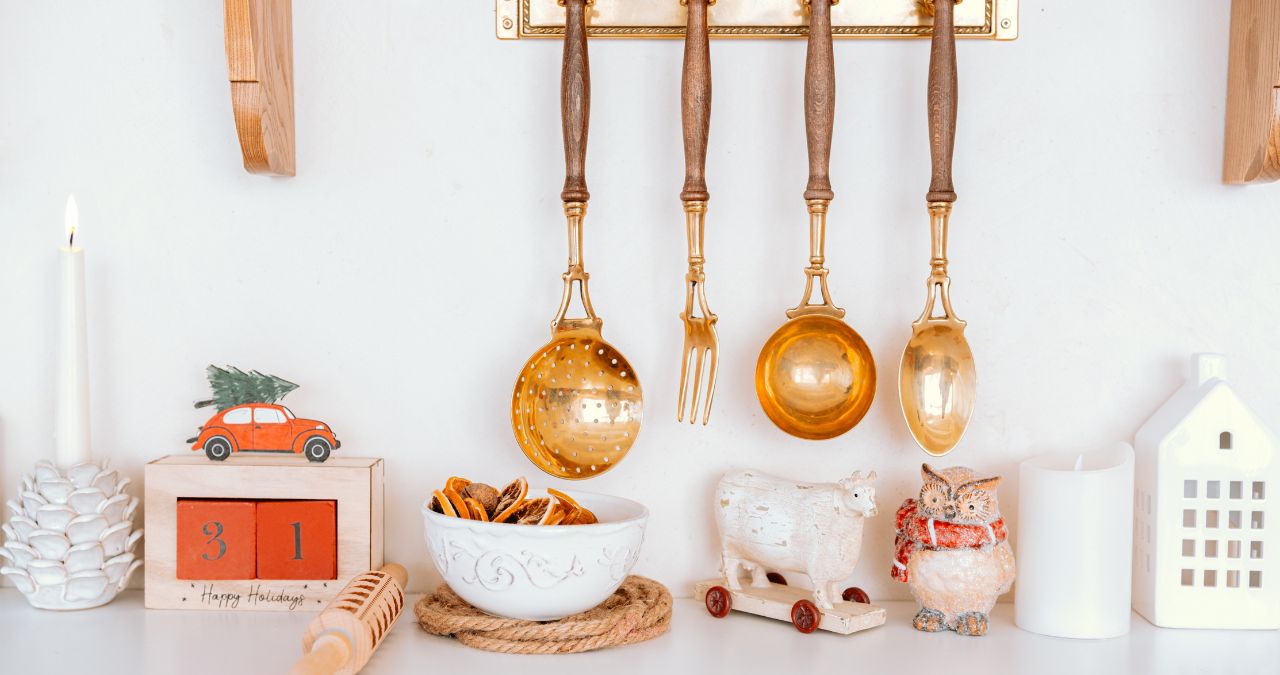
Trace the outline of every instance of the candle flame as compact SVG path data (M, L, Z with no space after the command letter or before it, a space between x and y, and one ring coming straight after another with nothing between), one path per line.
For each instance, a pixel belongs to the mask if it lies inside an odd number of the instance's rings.
M74 239L78 226L79 215L78 214L78 207L74 195L70 194L67 201L65 211L64 220L68 237L68 246L74 246Z

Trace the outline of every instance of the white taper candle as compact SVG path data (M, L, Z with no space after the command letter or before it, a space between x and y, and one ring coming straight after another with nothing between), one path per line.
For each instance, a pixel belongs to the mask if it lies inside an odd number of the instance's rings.
M73 195L68 197L65 215L68 241L66 245L60 248L60 319L55 439L56 462L63 469L90 460L89 400L84 270L84 252L82 247L75 245L75 237L78 224L78 209Z

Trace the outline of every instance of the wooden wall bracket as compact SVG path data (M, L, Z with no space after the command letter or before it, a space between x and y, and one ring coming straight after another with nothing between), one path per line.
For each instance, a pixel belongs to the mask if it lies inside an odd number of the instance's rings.
M708 30L711 38L805 38L808 20L803 0L721 0L708 8ZM681 0L596 0L588 11L588 36L592 38L684 38L687 9ZM933 16L925 8L926 0L848 0L832 6L832 26L834 38L893 38L930 37ZM556 0L495 0L496 36L501 39L543 38L563 38L565 11ZM955 24L957 37L1014 40L1018 35L1018 0L964 0L955 7Z
M251 173L284 176L295 176L295 129L294 125L291 0L225 0L225 39L233 114L246 170Z
M1223 181L1229 185L1280 181L1280 0L1233 0L1231 15Z

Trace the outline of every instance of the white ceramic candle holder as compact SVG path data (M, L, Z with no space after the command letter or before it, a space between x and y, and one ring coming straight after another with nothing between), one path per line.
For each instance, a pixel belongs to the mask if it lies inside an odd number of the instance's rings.
M119 477L115 470L93 462L78 463L63 472L44 459L36 464L32 473L24 475L17 500L8 500L9 519L2 526L6 541L0 551L5 563L0 573L11 581L35 608L62 610L86 609L107 604L124 588L133 572L143 563L132 553L144 532L133 529L132 518L140 502L125 491L131 479Z

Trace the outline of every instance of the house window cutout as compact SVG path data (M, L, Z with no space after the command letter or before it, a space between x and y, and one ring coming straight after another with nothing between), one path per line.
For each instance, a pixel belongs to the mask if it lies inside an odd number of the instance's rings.
M1265 482L1261 481L1254 481L1252 484L1252 498L1255 500L1261 500L1265 499Z
M1249 588L1262 588L1262 572L1256 570L1254 571L1250 571L1249 576Z
M1151 543L1151 534L1150 523L1144 525L1145 529L1145 539L1147 543Z
M1233 510L1229 512L1228 525L1229 529L1241 529L1242 525L1242 511Z
M1196 527L1196 511L1193 509L1184 509L1183 514L1183 527L1191 528Z
M1206 527L1211 528L1219 528L1219 512L1216 510L1210 510L1206 512Z
M1216 570L1205 570L1203 573L1203 583L1204 587L1214 587L1217 585Z
M1195 539L1182 539L1182 555L1185 557L1195 557Z
M1184 498L1193 499L1197 496L1197 480L1184 480Z
M1190 569L1181 569L1181 586L1194 586L1194 570Z
M1227 551L1228 558L1235 558L1237 559L1241 557L1241 541L1237 540L1232 540L1228 542Z
M1230 588L1239 588L1239 571L1235 570L1229 570L1226 574L1226 586Z
M1150 494L1145 494L1144 498L1145 502L1145 511L1149 516L1152 512L1152 498ZM1258 489L1258 486L1262 484L1258 483L1255 483L1255 493ZM1262 497L1255 497L1259 499Z
M1206 487L1206 497L1210 499L1216 499L1220 498L1220 481L1208 481Z
M1250 552L1250 559L1261 559L1263 556L1263 541L1255 540L1251 541Z
M1223 431L1219 437L1219 448L1223 450L1229 450L1233 448L1232 443L1233 441L1231 432Z
M1206 540L1204 543L1204 556L1208 558L1218 558L1218 540Z
M1257 530L1263 529L1264 525L1264 511L1253 511L1251 514L1251 528Z
M1236 500L1243 498L1243 481L1230 481L1229 495L1231 499Z
M1150 574L1151 568L1151 564L1150 555L1146 553L1145 558L1145 562L1146 572Z

